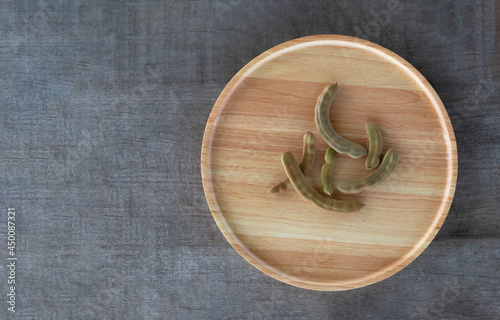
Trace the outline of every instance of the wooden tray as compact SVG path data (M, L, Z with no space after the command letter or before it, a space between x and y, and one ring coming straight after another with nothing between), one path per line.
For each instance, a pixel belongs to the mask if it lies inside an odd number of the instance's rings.
M225 88L216 102L207 123L202 148L202 175L205 194L214 218L227 240L251 264L268 275L294 286L323 291L351 289L371 284L391 276L409 264L428 246L444 222L454 195L457 173L457 154L455 137L448 115L439 97L424 77L406 61L394 53L376 44L352 37L333 35L322 35L296 39L277 46L258 56L237 73ZM268 190L285 177L280 159L283 152L291 150L299 162L302 154L302 136L308 130L316 135L317 156L313 170L307 176L314 186L321 190L320 170L327 145L316 130L313 107L325 84L339 82L339 92L332 104L330 116L334 128L346 138L366 146L366 121L375 122L381 129L385 150L393 146L400 156L399 166L386 181L373 189L356 195L343 195L337 189L333 196L340 199L359 199L367 206L356 214L339 214L326 211L301 198L292 187L278 195L268 195ZM360 178L369 173L364 166L364 158L356 160L340 154L334 165L334 183Z

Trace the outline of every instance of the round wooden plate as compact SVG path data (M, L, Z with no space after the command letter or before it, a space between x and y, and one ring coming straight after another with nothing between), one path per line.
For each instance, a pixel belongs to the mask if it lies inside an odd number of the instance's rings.
M296 39L277 46L256 57L234 76L218 98L208 120L203 141L201 166L205 194L214 218L227 240L247 261L266 274L294 286L323 291L351 289L371 284L391 276L409 264L428 246L444 222L454 195L457 173L457 154L455 137L448 115L439 97L425 78L406 61L394 53L376 44L352 37L333 35L321 35ZM318 189L322 189L320 171L327 146L317 131L314 119L314 108L317 98L326 84L339 82L339 92L332 103L330 119L335 130L348 139L367 146L365 127L367 120L376 123L381 129L385 151L392 146L400 155L399 166L385 182L368 191L355 195L343 195L337 189L332 196L341 199L358 199L366 205L359 213L342 214L326 211L303 199L292 187L277 195L268 195L269 188L286 177L281 162L281 153L290 150L300 162L302 150L302 138L305 132L312 131L316 137L316 162L307 179ZM364 166L365 157L355 160L339 154L334 166L334 184L363 177L370 173Z

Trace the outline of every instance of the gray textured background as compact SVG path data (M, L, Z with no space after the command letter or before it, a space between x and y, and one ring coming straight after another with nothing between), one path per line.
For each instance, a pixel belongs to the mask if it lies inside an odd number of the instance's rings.
M0 319L329 319L498 319L500 312L500 178L500 52L498 32L500 1L384 0L293 1L118 1L8 0L0 2L0 156L0 245ZM455 198L448 217L436 239L418 259L396 275L374 285L346 292L315 292L289 286L262 274L236 253L218 230L205 201L200 177L200 152L205 123L218 94L241 67L265 50L292 38L327 33L359 36L389 48L413 64L430 81L445 104L455 129L459 155L459 177ZM7 311L6 207L17 208L17 311L15 316Z

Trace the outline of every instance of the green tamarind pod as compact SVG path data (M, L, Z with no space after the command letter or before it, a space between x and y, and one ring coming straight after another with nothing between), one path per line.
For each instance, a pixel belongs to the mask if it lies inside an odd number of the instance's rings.
M365 163L367 169L373 169L377 167L380 163L380 155L382 152L383 147L383 143L381 133L377 125L369 121L366 125L366 130L368 137L368 142L369 148L367 157Z
M326 194L331 195L334 189L332 181L333 164L337 155L337 153L334 149L330 148L328 148L325 154L325 163L322 167L321 174L321 178L323 186L323 189Z
M348 182L344 182L338 185L338 189L342 192L348 194L353 194L358 193L364 190L375 186L386 180L389 176L395 169L398 163L399 157L397 153L391 147L385 155L379 167L371 174L365 178L361 180Z
M338 84L327 85L319 96L315 108L315 121L319 132L327 144L336 151L341 154L347 154L351 157L357 159L362 157L367 153L366 149L362 146L353 142L349 141L338 134L333 128L329 119L330 105L338 90Z

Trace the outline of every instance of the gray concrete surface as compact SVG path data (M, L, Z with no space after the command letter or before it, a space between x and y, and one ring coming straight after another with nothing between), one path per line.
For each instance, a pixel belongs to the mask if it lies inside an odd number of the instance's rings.
M379 0L245 1L121 1L5 0L0 2L0 246L0 319L430 319L498 319L500 314L500 53L498 33L500 2L490 1ZM342 292L315 292L289 286L260 273L233 250L216 226L204 198L200 174L200 152L205 123L218 94L241 67L264 50L296 37L326 33L359 36L387 47L412 63L432 83L448 110L457 137L460 169L456 196L446 222L433 243L416 261L394 276L365 288ZM16 313L8 312L7 207L16 207Z

